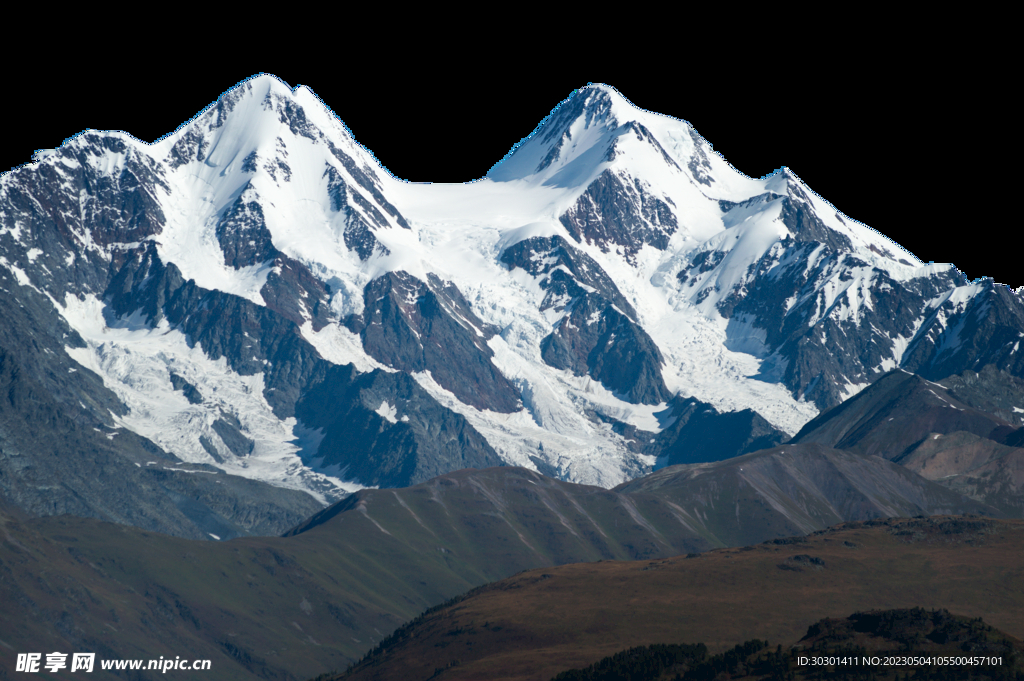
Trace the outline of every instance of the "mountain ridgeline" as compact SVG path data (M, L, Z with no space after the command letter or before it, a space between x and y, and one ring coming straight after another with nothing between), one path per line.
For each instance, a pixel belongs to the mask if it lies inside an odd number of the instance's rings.
M990 280L968 281L951 266L925 264L879 233L841 214L786 169L756 180L734 170L686 121L644 111L604 84L580 88L483 180L461 185L409 184L391 177L313 92L264 75L241 82L178 131L148 145L124 133L87 131L0 178L0 476L1 496L33 515L74 513L197 539L278 533L364 487L406 487L467 467L519 466L570 482L610 489L682 463L693 495L712 478L739 508L761 504L767 526L797 533L847 517L847 507L897 514L959 509L1018 515L1016 457L1021 446L1024 297ZM956 423L920 412L912 429L879 424L885 409L859 405L908 372L920 377L908 405L930 380L945 385ZM786 457L803 457L849 481L841 503L790 505ZM718 527L686 503L676 513L694 540L711 546L744 541L754 530ZM789 481L818 500L824 480L811 475ZM741 476L732 464L693 467L752 455ZM650 546L677 546L657 528ZM927 438L933 432L954 439L943 449ZM977 387L979 380L1001 386L999 395Z

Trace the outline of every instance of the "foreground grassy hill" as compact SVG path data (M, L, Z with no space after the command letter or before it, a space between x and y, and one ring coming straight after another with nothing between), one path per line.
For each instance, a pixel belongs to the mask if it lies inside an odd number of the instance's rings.
M1018 640L1024 631L1024 522L954 517L852 522L803 538L652 561L609 561L532 570L478 589L424 615L397 631L342 678L349 681L374 679L544 681L569 668L581 668L629 647L659 643L705 643L712 654L756 638L789 645L799 640L817 620L870 609L912 608L945 609L966 617L979 617Z
M331 669L344 669L403 623L432 606L471 589L532 568L594 561L656 559L801 534L844 520L927 513L997 512L880 458L836 451L817 445L785 446L713 464L669 468L615 491L558 481L527 470L508 467L454 472L413 487L361 491L309 519L285 537L244 537L225 542L195 542L88 519L65 516L26 520L12 509L0 509L3 538L0 550L0 639L13 650L96 651L101 658L152 658L185 655L212 660L218 679L303 679ZM13 666L13 656L5 656L0 665Z

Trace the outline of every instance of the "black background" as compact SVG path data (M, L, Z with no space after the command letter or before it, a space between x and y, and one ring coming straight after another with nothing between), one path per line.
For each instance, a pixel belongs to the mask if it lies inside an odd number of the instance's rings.
M924 261L952 262L970 279L987 276L1013 287L1024 285L1017 263L1015 239L1022 230L1014 208L1013 171L1003 167L1011 126L1007 92L988 89L972 72L953 68L951 60L935 53L926 58L871 66L859 57L800 65L778 54L769 59L700 65L680 59L653 67L640 61L604 60L614 66L581 62L572 66L488 65L485 59L460 66L451 62L403 68L361 67L343 61L262 59L189 68L163 68L148 78L120 70L26 77L4 105L6 135L0 143L0 169L26 163L35 149L57 146L85 128L124 130L148 143L176 129L236 83L259 72L272 73L292 86L307 85L346 123L355 136L394 176L414 181L457 182L478 179L575 89L593 81L611 84L638 107L688 120L737 170L757 178L785 165L843 213L891 237Z

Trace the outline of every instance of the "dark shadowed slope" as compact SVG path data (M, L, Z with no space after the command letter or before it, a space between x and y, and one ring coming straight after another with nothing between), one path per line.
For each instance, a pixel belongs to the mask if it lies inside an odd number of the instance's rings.
M901 370L893 370L856 396L820 415L805 425L793 439L793 443L819 443L827 446L870 454L893 460L915 447L932 433L970 432L982 437L997 436L1004 430L1012 430L1012 424L990 413L971 407L949 394L943 386Z
M845 450L882 456L952 490L999 509L1005 516L1020 517L1024 511L1021 493L1024 479L1024 407L1024 386L1019 379L990 365L977 372L967 371L936 383L899 370L891 372L853 398L813 419L794 438L793 442L805 443L816 442Z

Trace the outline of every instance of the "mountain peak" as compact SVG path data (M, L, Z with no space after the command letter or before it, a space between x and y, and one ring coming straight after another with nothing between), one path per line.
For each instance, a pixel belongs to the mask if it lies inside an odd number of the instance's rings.
M603 84L590 84L574 91L564 100L525 138L518 143L486 176L494 181L509 181L529 178L548 184L567 186L590 180L599 173L599 165L614 159L616 138L626 132L624 125L645 131L641 135L650 137L645 126L655 115L634 105L613 87Z

